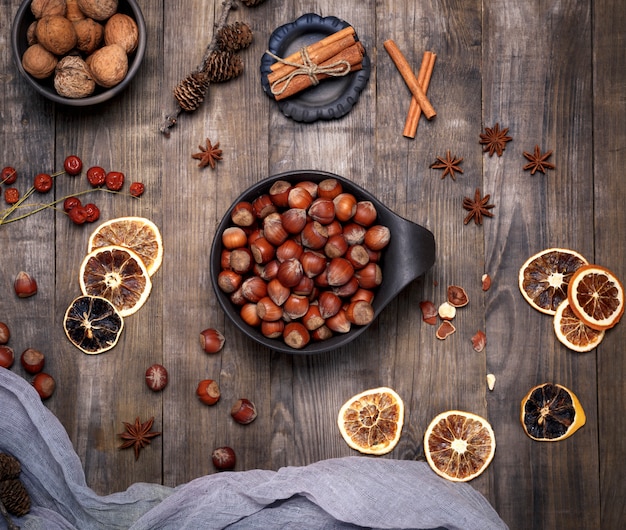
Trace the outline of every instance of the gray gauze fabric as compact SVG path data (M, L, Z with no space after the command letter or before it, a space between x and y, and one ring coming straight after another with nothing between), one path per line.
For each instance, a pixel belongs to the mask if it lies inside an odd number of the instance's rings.
M138 482L122 492L99 496L87 486L82 465L65 430L58 420L43 404L31 385L13 372L0 367L0 451L14 455L22 464L21 478L32 498L30 514L14 520L22 529L107 529L211 529L216 528L251 529L348 529L357 528L426 529L439 528L470 530L506 529L507 527L484 497L468 484L453 483L440 478L423 462L360 456L325 460L303 467L285 467L277 471L263 470L217 473L201 477L174 488ZM6 528L5 522L0 518L0 528Z

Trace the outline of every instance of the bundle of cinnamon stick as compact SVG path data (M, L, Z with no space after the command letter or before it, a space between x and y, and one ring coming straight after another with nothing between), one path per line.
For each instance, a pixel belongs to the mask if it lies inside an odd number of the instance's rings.
M271 72L267 76L271 91L276 100L285 99L309 87L317 84L324 79L346 75L351 72L360 70L365 52L363 45L358 41L353 27L349 26L325 38L301 49L285 58L275 57L277 61L270 68Z

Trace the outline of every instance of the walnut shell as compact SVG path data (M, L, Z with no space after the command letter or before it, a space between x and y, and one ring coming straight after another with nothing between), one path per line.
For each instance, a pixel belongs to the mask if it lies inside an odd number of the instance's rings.
M106 88L113 87L123 80L128 71L128 59L126 53L122 47L116 44L106 45L96 51L87 58L87 63L92 74L97 84Z
M31 10L36 19L39 19L45 16L58 15L65 16L66 12L66 0L32 0L31 6Z
M100 45L103 39L104 29L102 25L91 18L86 17L74 22L73 23L77 36L77 42L76 47L82 52L88 55L94 52Z
M26 39L27 37L27 44L30 46L36 43L37 43L36 32L37 21L33 21L29 26L27 30Z
M117 12L118 4L118 0L77 0L78 6L85 15L95 20L102 21L107 19Z
M72 22L75 22L86 17L79 7L77 0L66 0L66 7L67 5L65 17Z
M84 60L78 56L67 56L59 61L55 70L54 86L58 94L64 97L76 99L86 97L90 95L94 92L96 84Z
M128 15L120 13L116 13L107 21L104 27L104 40L106 45L115 44L119 44L129 54L133 52L137 48L138 42L138 28L136 22Z
M55 55L39 44L34 44L27 48L22 57L22 63L23 67L29 74L38 79L44 79L50 76L54 71L58 61Z
M73 24L63 16L55 15L43 17L38 21L35 32L36 37L38 42L55 55L63 55L76 46L77 38Z

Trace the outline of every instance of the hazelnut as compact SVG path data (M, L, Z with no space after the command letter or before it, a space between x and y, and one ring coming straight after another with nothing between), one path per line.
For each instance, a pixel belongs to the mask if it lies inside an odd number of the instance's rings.
M13 365L14 361L14 352L11 347L4 345L0 345L0 367L8 369Z
M200 334L200 343L203 350L207 353L218 353L224 347L225 338L222 333L217 330L211 328L203 330Z
M77 42L76 47L81 51L88 55L94 52L102 42L104 33L104 29L101 24L90 18L83 18L74 22L73 23L77 36Z
M56 55L64 55L77 45L77 37L72 22L63 16L57 15L50 15L42 18L38 21L35 32L37 41L49 51Z
M17 275L14 282L14 290L18 297L23 298L29 297L35 295L37 292L37 284L35 280L27 273L21 270Z
M10 338L10 330L6 323L2 322L0 322L0 345L3 345L8 343Z
M128 58L123 48L116 44L104 46L97 50L87 58L87 63L95 81L99 85L108 88L115 86L123 80L128 71Z
M155 392L161 391L167 386L168 382L168 373L165 367L160 364L154 364L147 369L145 375L145 380L147 385L149 389Z
M86 17L80 9L78 5L78 0L66 0L66 13L65 15L67 19L73 22L77 21Z
M45 357L40 351L33 348L27 348L22 354L20 359L22 366L28 373L32 374L36 374L42 371L44 367L45 363Z
M211 379L207 379L199 382L196 390L196 394L201 402L207 405L213 405L219 401L221 394L219 386L217 382Z
M22 57L22 66L29 74L38 79L44 79L50 76L54 71L58 61L55 55L39 44L33 44L27 48Z
M56 15L65 16L66 12L66 0L32 0L31 6L31 10L36 19L39 19L45 16Z
M88 96L94 92L96 84L84 60L77 56L67 56L59 61L55 70L54 85L58 94L64 97L73 98L80 98Z
M117 44L121 46L128 54L134 52L137 47L139 34L136 22L128 15L120 13L116 13L107 20L104 29L104 39L106 45Z
M54 392L56 385L55 381L52 376L44 372L40 372L33 378L32 383L33 386L42 399L48 399Z
M455 318L456 314L456 307L448 302L444 302L439 306L438 311L439 317L444 320L451 320Z
M77 0L78 8L87 16L100 21L108 19L117 12L118 4L118 0Z
M236 458L234 450L231 448L226 446L217 448L213 451L211 456L213 464L217 470L230 470L234 468L236 463Z
M236 400L231 409L231 415L234 420L238 423L245 425L251 423L257 416L256 408L254 404L250 400L243 398Z

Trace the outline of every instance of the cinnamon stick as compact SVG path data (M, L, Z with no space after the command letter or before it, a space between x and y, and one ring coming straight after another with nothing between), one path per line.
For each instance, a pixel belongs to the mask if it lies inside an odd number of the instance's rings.
M424 114L429 120L436 116L436 111L420 86L408 62L393 40L389 39L383 43L384 46L400 73L412 94L416 99Z
M412 97L407 115L403 132L403 136L410 138L415 138L421 113L421 108L415 97ZM417 78L418 82L426 95L428 88L434 67L436 56L433 52L425 51Z
M349 35L329 44L309 52L307 47L308 56L312 62L318 65L343 51L351 46L355 43L354 35ZM297 67L281 63L281 67L268 74L268 81L270 85L276 81L288 75L297 69ZM299 60L293 62L303 65L303 60L300 52L298 52Z
M353 43L353 45L327 60L317 65L322 68L331 66L341 61L347 61L350 65L350 72L361 70L364 53L364 48L360 42ZM313 85L313 81L308 74L303 74L295 76L289 80L286 87L281 86L281 82L286 84L287 80L271 85L275 92L278 92L274 96L276 100L281 100L291 96ZM319 73L315 76L319 81L331 77L331 74L323 73Z
M349 26L332 34L306 47L308 53L310 54L315 51L343 38L351 35L355 35L355 29L351 26ZM296 51L283 60L290 62L301 62L301 55L300 51ZM284 65L278 61L270 66L270 70L273 72L280 68Z

